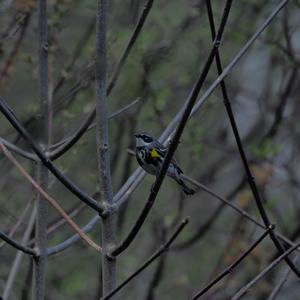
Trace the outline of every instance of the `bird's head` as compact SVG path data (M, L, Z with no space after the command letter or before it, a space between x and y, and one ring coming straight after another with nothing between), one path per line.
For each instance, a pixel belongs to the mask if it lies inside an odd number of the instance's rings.
M148 145L152 143L154 139L149 133L145 132L143 132L135 134L136 140L136 147L148 146Z

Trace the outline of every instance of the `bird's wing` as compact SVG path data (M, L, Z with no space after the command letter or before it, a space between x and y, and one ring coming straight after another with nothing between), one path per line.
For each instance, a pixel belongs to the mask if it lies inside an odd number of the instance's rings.
M166 155L168 150L167 148L163 146L164 147L159 146L161 147L153 147L151 150L151 154L152 158L160 158L161 160L162 161ZM179 173L183 173L183 172L178 165L175 159L173 158L172 157L171 163L173 163L176 168L177 169Z

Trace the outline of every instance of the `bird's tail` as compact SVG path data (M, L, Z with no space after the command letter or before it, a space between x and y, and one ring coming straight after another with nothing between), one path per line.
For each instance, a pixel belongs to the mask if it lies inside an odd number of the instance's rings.
M174 179L176 180L178 184L182 187L182 192L183 190L184 194L189 195L193 195L195 192L195 190L186 185L186 184L182 179L178 178Z

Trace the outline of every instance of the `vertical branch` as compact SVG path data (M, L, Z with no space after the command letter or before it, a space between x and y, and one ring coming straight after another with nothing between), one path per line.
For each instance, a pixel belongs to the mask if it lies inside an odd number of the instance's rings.
M108 119L107 106L106 83L106 79L107 75L106 71L107 67L106 44L107 16L107 0L98 0L97 10L96 47L96 95L97 99L96 108L96 140L100 188L101 201L105 207L111 207L113 199L110 164L110 156L108 135ZM102 242L103 246L102 263L102 273L103 295L107 294L110 290L114 289L116 284L116 260L108 255L113 247L115 246L116 220L114 212L109 209L107 215L102 220Z
M47 233L46 235L47 228L47 224L48 206L42 195L39 193L37 193L36 205L37 209L37 216L36 221L35 236L36 246L39 252L39 257L36 258L34 264L34 270L33 274L34 278L33 283L34 286L33 291L33 299L38 300L44 299L45 293L45 285L47 258ZM37 180L39 184L43 189L47 189L48 177L48 172L46 168L39 163L37 165Z
M48 93L48 39L47 16L47 0L39 0L38 3L39 27L39 89L40 107L41 115L39 125L39 142L44 150L47 150L50 140L51 114L51 105ZM38 192L36 205L37 209L36 227L35 231L36 239L36 246L39 251L39 257L34 261L33 299L38 300L44 299L45 295L45 284L47 261L47 225L48 205L41 194ZM48 169L44 166L42 162L38 162L37 167L37 180L42 189L47 190L48 184Z

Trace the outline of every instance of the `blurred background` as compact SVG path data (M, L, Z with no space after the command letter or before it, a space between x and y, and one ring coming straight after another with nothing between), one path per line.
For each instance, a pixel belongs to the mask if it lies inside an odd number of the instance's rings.
M299 98L300 32L300 1L291 1L225 79L242 140L267 211L277 230L294 241L300 234L299 170L300 112ZM115 194L138 165L129 150L134 150L134 132L146 130L158 138L186 100L205 62L212 44L205 2L200 0L155 0L142 32L132 50L117 82L109 96L108 110L112 113L138 99L139 101L110 121L111 167ZM118 260L118 283L128 277L170 234L182 217L190 216L190 221L169 252L134 280L114 299L187 299L249 247L262 233L261 229L231 208L201 190L192 197L185 198L172 180L166 179L151 214L136 240ZM51 149L55 149L60 141L74 132L95 105L94 63L95 53L95 19L96 1L78 0L49 0L49 84L53 110ZM189 120L176 153L176 158L185 173L234 203L259 220L259 215L247 181L224 106L221 91L217 89L202 108ZM37 137L39 118L38 65L38 24L36 0L0 0L0 92L33 137ZM98 299L100 291L100 256L82 242L78 242L64 252L49 258L47 278L47 299ZM0 161L0 229L8 233L19 222L14 235L14 239L21 240L30 216L35 196L33 189L1 154ZM220 50L224 67L271 13L280 1L267 0L234 0ZM90 129L72 148L56 161L58 167L91 196L99 190L95 138L95 129ZM108 70L110 80L144 6L141 0L109 1ZM278 253L270 239L266 238L237 269L208 293L203 299L228 299L276 257ZM118 215L118 241L124 237L136 219L146 200L155 177L148 175L130 197ZM49 194L56 198L66 211L73 213L75 222L82 227L95 215L94 211L83 205L51 175ZM244 298L249 299L267 299L287 268L283 261L279 266L258 282ZM32 264L29 258L24 256L9 299L30 299ZM55 227L62 218L50 207L48 245L54 246L72 235L73 231L66 225ZM11 246L0 244L0 291L4 289L16 252ZM0 116L0 136L26 150L31 150L11 127L5 118ZM299 299L300 287L295 275L291 274L276 299ZM225 1L211 1L218 26ZM215 65L211 70L201 93L218 77ZM18 161L34 175L34 163L19 156ZM100 224L89 235L100 243Z

